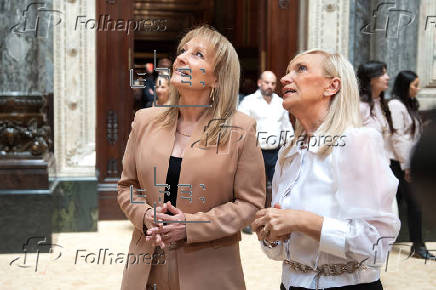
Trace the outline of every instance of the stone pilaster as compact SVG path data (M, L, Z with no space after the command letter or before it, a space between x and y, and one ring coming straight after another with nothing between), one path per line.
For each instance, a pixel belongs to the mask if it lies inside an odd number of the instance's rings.
M420 79L420 87L422 88L418 96L422 110L427 110L436 107L436 2L432 0L421 0L421 3L419 13L419 23L418 42L416 64L417 62L417 73Z
M95 53L96 32L90 27L76 26L77 17L82 16L87 17L82 19L95 19L95 1L75 0L54 0L53 8L63 12L63 20L61 24L55 27L54 32L54 120L54 136L56 167L50 175L58 177L95 177L95 139L96 117L96 60Z
M350 9L349 0L310 0L308 7L308 37L307 41L308 49L319 48L334 52L338 52L348 57L349 18Z

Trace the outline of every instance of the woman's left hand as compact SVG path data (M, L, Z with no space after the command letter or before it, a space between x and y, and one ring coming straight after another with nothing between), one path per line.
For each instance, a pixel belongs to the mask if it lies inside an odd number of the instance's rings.
M290 234L291 232L296 230L297 224L300 218L300 212L296 210L286 209L282 209L277 204L272 208L267 208L260 210L256 213L256 218L252 225L252 229L257 233L259 240L264 240L273 241L286 239Z
M301 232L319 241L323 222L323 217L307 211L287 209L281 209L279 205L275 204L273 208L269 208L263 209L257 212L255 220L252 225L252 229L257 233L259 241L260 240L274 241L287 239L292 232L297 231Z
M175 242L179 240L183 240L187 237L186 232L186 223L174 223L174 221L185 221L186 219L184 213L179 209L175 207L168 201L167 206L168 211L169 211L175 215L171 216L163 213L159 213L155 216L159 219L165 221L173 221L173 223L170 223L162 227L154 227L148 230L147 231L147 235L154 235L159 234L162 238L163 244L167 245L172 242Z

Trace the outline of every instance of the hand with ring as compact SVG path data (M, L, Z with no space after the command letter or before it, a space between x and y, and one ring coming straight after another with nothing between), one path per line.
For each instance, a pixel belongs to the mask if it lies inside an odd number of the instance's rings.
M162 241L163 245L162 248L171 243L176 241L183 240L187 237L186 234L186 224L178 222L176 221L185 221L186 219L184 213L179 209L175 207L169 202L166 205L168 211L175 215L171 216L165 213L159 213L156 215L159 220L166 221L174 221L162 226L162 224L158 227L154 227L148 230L147 229L147 234L152 236L158 235L162 237Z
M144 223L147 228L147 230L151 229L155 227L161 228L164 225L161 223L155 223L154 208L149 208L146 212L144 219ZM146 240L148 241L152 241L153 246L160 246L161 248L165 247L163 240L160 234L156 234L148 235L147 233ZM161 220L157 218L157 215L161 213L165 213L168 211L167 204L164 204L160 207L156 207L156 219L157 221L161 221Z

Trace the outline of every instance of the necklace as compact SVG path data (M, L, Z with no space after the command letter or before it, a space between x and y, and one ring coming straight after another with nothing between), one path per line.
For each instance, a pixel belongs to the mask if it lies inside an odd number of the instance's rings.
M177 129L176 132L177 133L187 137L191 137L191 135L185 134L181 132Z

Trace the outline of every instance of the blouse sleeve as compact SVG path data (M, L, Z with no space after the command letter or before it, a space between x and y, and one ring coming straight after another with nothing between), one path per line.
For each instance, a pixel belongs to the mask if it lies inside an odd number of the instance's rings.
M286 259L285 250L285 242L281 241L279 241L277 246L273 247L270 248L264 245L262 241L260 242L262 250L265 254L266 254L268 258L273 260L282 261Z
M411 139L406 136L406 118L405 114L408 114L407 110L400 104L397 103L400 101L394 100L388 103L392 118L393 128L394 130L392 136L392 144L395 155L399 160L400 165L402 170L410 167L408 161L411 150L413 146Z
M389 167L387 159L383 155L383 139L375 130L368 128L346 130L345 146L336 148L333 152L333 170L337 185L336 197L339 204L339 218L324 217L320 241L320 251L343 258L360 262L367 260L366 264L383 265L391 245L395 240L400 230L400 220L392 213L392 203L397 190L398 182Z

